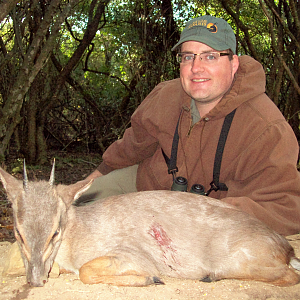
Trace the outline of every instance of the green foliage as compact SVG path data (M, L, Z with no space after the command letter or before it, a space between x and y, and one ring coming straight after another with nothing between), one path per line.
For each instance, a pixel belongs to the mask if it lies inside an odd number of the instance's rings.
M11 166L12 168L12 174L23 173L23 166L24 160L19 158L17 158Z
M250 55L262 63L267 75L267 92L288 119L294 122L293 129L299 132L299 91L296 83L291 80L291 73L294 78L299 78L299 50L292 35L299 38L299 20L295 19L291 4L298 1L219 0L215 1L201 0L140 0L130 1L112 0L107 4L104 16L99 23L97 34L86 48L84 54L72 70L65 84L57 95L58 100L48 112L43 131L49 148L57 147L64 150L70 149L73 143L83 143L102 153L111 142L121 137L124 131L130 124L130 115L158 82L179 77L179 67L171 48L178 40L181 31L188 20L205 14L223 18L233 27L237 37L239 55ZM32 8L29 0L24 0L15 7L15 16L11 13L0 25L0 32L3 44L0 64L7 66L2 69L0 85L0 102L3 106L8 92L15 77L8 77L5 72L21 68L23 57L18 44L14 25L18 25L22 33L21 45L26 53L36 29L31 21L33 12L37 14L47 7L44 2L37 1L37 8ZM83 41L90 17L95 11L90 11L92 0L78 2L72 9L61 28L52 54L63 69L74 55ZM27 132L30 106L36 101L40 112L51 99L47 98L56 87L56 81L62 71L54 67L54 60L50 59L36 78L38 82L36 90L27 93L22 110L23 117L18 129L22 133ZM273 45L277 45L286 65L285 69ZM5 56L3 51L16 51L17 55ZM40 114L36 113L36 127L40 125ZM26 136L20 143L26 151ZM270 22L274 25L271 31ZM5 65L6 58L10 63ZM46 35L43 42L48 41ZM271 17L267 17L266 10ZM26 4L30 9L26 10Z

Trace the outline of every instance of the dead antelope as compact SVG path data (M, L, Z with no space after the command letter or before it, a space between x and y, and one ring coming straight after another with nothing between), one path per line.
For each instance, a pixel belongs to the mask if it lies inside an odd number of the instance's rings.
M72 204L82 193L88 189L92 182L84 180L68 186L62 185L54 186L54 165L49 182L44 181L32 182L27 180L26 169L23 182L16 179L0 168L0 176L9 198L13 205L15 236L20 247L27 275L27 281L33 286L43 286L47 280L50 269L55 259L60 268L77 273L82 281L89 284L100 283L129 286L142 286L164 283L159 279L160 274L180 278L199 279L205 281L213 281L228 278L234 279L262 281L281 286L298 284L300 277L293 268L300 270L300 262L295 256L293 249L286 239L267 227L263 223L232 206L210 198L189 193L165 191L151 191L115 196L84 206L77 207Z

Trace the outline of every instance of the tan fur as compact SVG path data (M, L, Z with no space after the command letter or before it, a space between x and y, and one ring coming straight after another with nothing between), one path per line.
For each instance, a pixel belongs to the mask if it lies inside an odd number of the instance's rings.
M165 191L151 191L115 196L80 207L76 207L71 204L91 185L91 181L81 181L69 186L60 185L51 187L47 181L29 182L25 192L22 183L1 169L0 176L9 198L13 205L15 224L15 234L22 253L28 282L34 286L43 286L47 280L49 272L55 260L61 269L77 273L84 283L104 283L117 285L142 286L153 284L161 284L160 275L209 281L231 278L246 280L256 280L282 286L292 285L299 282L300 276L288 265L299 266L299 260L295 257L293 249L286 239L267 227L263 223L232 206L210 198L189 193Z

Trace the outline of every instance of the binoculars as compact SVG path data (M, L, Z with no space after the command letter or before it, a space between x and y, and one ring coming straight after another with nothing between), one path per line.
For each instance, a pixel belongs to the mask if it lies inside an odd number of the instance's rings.
M188 183L186 178L179 176L174 179L171 189L173 191L178 191L187 192L187 189ZM193 193L201 195L205 195L205 190L202 184L194 184L191 188L190 192Z

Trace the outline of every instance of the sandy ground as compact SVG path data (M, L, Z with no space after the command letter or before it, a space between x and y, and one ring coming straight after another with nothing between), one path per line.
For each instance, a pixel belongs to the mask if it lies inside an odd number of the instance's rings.
M79 300L84 299L127 300L132 300L139 299L148 300L153 299L157 300L204 299L222 299L237 300L250 299L273 300L275 299L300 300L300 284L290 287L278 287L258 282L250 282L234 280L224 280L212 283L208 283L192 280L181 280L165 277L162 278L166 285L161 285L145 287L118 287L101 284L97 285L86 285L81 282L75 274L62 274L57 278L50 278L44 287L33 288L26 284L26 279L24 276L18 277L3 277L2 272L3 266L8 254L11 244L8 242L0 242L0 299L8 299L13 300L26 299L35 300L54 299L65 300L74 299ZM300 257L300 234L288 238L290 242L295 249L297 256Z

